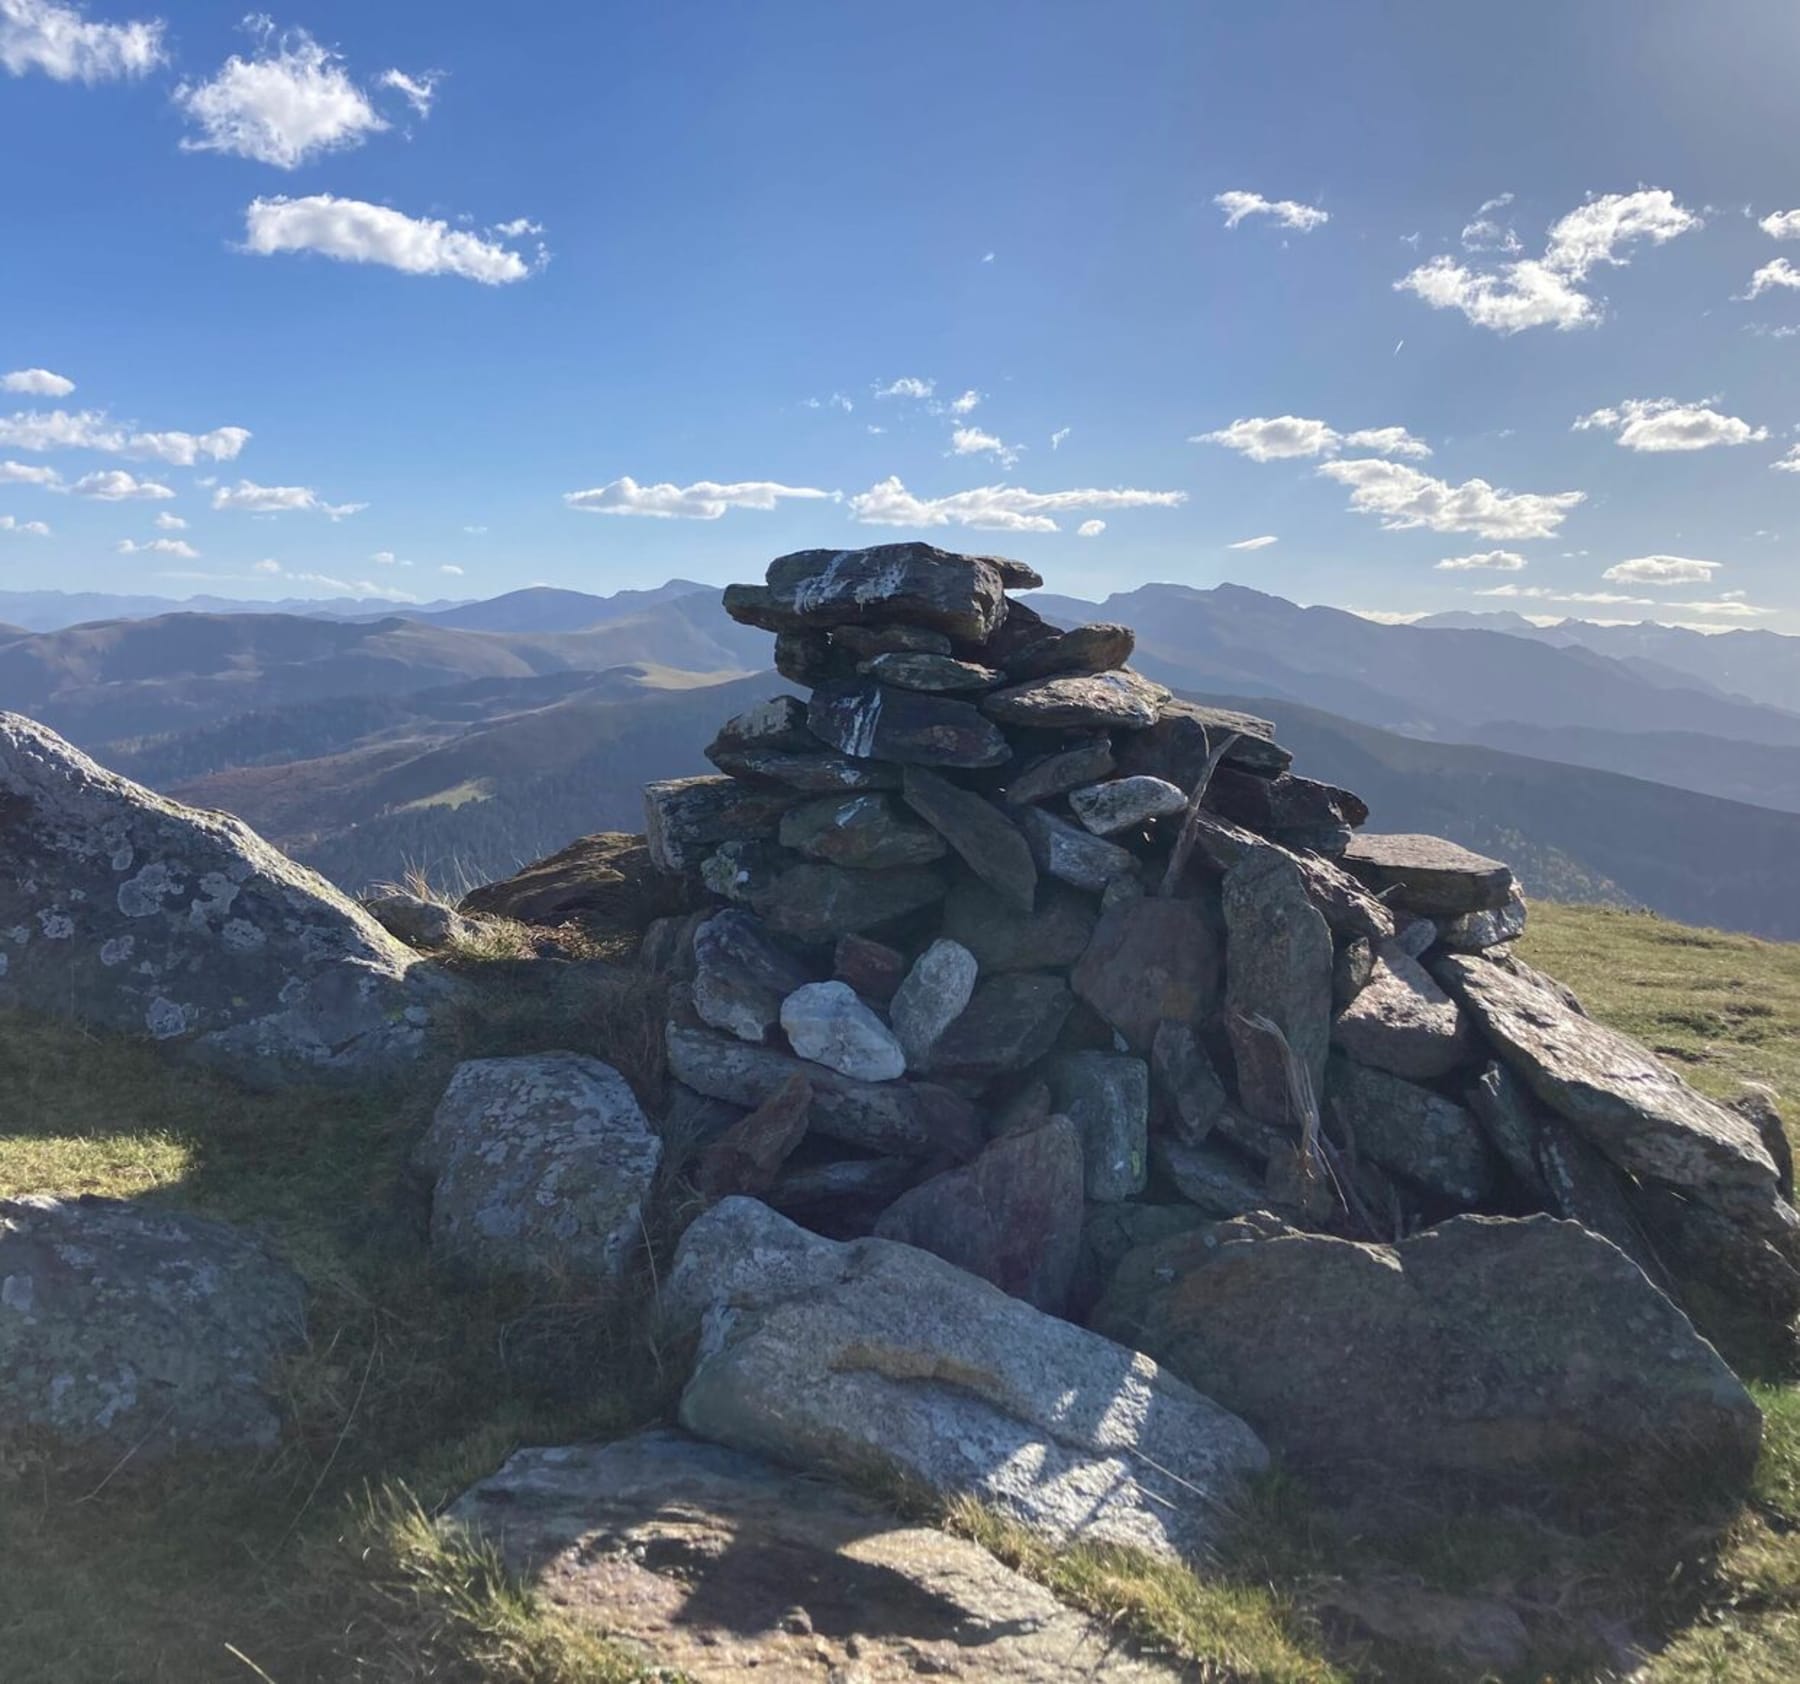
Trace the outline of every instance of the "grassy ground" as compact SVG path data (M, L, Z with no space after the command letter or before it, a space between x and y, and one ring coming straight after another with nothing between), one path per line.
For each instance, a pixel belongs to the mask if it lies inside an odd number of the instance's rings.
M424 1206L405 1159L455 1057L565 1046L609 1056L655 1104L657 1001L597 968L497 961L477 967L492 983L431 1068L402 1090L254 1095L163 1063L152 1051L20 1019L0 1019L0 1192L102 1192L163 1200L267 1226L312 1283L311 1344L283 1378L295 1425L280 1451L262 1459L98 1474L17 1450L0 1455L0 1679L25 1684L451 1680L451 1684L603 1684L639 1676L629 1660L557 1619L478 1556L446 1547L425 1515L519 1444L616 1433L668 1413L678 1381L649 1328L649 1275L602 1299L576 1288L539 1295L451 1292L423 1266ZM1205 1578L1114 1551L1053 1552L991 1516L963 1506L937 1517L1150 1644L1201 1662L1206 1678L1280 1684L1470 1677L1403 1652L1349 1646L1327 1610L1343 1578L1447 1590L1529 1610L1550 1637L1518 1678L1597 1679L1609 1629L1670 1637L1645 1676L1659 1684L1720 1680L1773 1684L1800 1676L1800 1388L1764 1387L1770 1427L1757 1498L1716 1554L1701 1536L1646 1563L1604 1532L1571 1538L1526 1515L1487 1516L1376 1549L1281 1479L1260 1490L1236 1553ZM1597 1014L1648 1038L1714 1092L1748 1075L1800 1096L1800 949L1693 931L1625 913L1539 907L1527 955L1580 990Z

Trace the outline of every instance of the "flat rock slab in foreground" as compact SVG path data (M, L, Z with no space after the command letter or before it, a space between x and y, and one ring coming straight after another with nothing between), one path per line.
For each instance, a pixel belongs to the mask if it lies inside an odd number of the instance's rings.
M0 1202L0 1441L11 1433L36 1431L146 1458L177 1449L209 1450L267 1446L278 1437L275 1366L305 1338L305 1292L300 1278L252 1235L223 1223L126 1201L35 1197Z
M678 1326L701 1328L698 1360L681 1399L680 1421L698 1435L809 1470L852 1478L875 1470L916 1480L941 1494L980 1497L1054 1540L1087 1539L1186 1554L1217 1540L1242 1478L1266 1466L1264 1447L1244 1423L1141 1355L1049 1315L918 1249L875 1238L839 1244L807 1232L751 1200L731 1198L695 1222L683 1236L664 1296Z
M1109 1631L1064 1606L974 1544L899 1520L867 1500L748 1455L667 1431L651 1431L607 1445L521 1450L452 1506L447 1522L497 1547L506 1568L566 1613L637 1650L646 1664L706 1684L733 1684L750 1677L772 1684L910 1684L924 1676L1010 1684L1058 1684L1075 1677L1096 1684L1150 1684L1182 1675L1129 1653Z
M1756 1405L1710 1344L1616 1246L1570 1221L1463 1216L1394 1246L1362 1244L1286 1228L1265 1212L1143 1248L1125 1257L1093 1319L1112 1338L1133 1342L1249 1420L1273 1445L1320 1474L1361 1478L1385 1468L1409 1479L1447 1473L1523 1493L1579 1476L1654 1480L1675 1470L1707 1469L1722 1495L1741 1487L1757 1458L1761 1421Z
M444 997L444 981L349 898L226 814L189 808L107 771L48 729L18 714L0 714L0 1003L155 1039L251 1081L273 1083L298 1075L352 1078L403 1063L420 1052L434 1004Z

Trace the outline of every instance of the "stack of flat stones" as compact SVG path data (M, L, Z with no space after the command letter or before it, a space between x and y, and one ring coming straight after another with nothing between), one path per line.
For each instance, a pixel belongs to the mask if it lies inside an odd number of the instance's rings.
M1348 791L1295 774L1268 721L1179 699L1131 667L1133 632L1109 623L1058 629L1013 594L1043 581L1021 563L910 544L790 554L724 596L732 617L775 633L775 667L795 687L726 722L706 752L719 774L647 786L647 837L656 866L704 890L705 910L651 927L644 962L674 979L667 1063L698 1146L695 1181L710 1198L745 1192L828 1236L877 1234L921 1246L1054 1313L1081 1316L1127 1251L1259 1209L1309 1231L1391 1242L1463 1212L1572 1217L1614 1242L1667 1290L1719 1287L1786 1324L1800 1309L1800 1226L1781 1126L1766 1106L1725 1107L1699 1095L1637 1043L1591 1022L1570 994L1513 955L1526 907L1508 867L1439 837L1368 832L1366 804Z

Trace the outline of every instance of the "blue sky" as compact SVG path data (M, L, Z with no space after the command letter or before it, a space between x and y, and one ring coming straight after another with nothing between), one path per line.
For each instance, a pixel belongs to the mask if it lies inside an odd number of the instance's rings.
M782 550L913 537L1022 556L1065 592L1235 580L1297 598L1396 614L1466 606L1800 631L1800 470L1800 295L1800 12L1770 0L1331 4L1006 0L528 5L309 3L257 23L231 5L0 1L0 585L281 597L378 588L428 599L546 582L588 589L753 577Z

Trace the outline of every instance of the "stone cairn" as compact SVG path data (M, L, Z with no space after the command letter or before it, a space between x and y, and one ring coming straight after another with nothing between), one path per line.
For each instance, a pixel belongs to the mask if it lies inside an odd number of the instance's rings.
M1313 1233L1392 1243L1462 1212L1570 1217L1613 1242L1672 1294L1701 1282L1785 1325L1800 1311L1800 1227L1779 1120L1710 1102L1510 952L1527 912L1508 867L1439 838L1366 832L1367 806L1351 792L1295 774L1268 721L1181 700L1129 667L1134 633L1109 623L1058 630L1009 592L1043 583L1021 563L910 544L789 554L723 599L734 619L775 632L775 667L807 695L779 695L728 721L705 753L721 774L651 784L645 793L652 860L705 894L704 910L651 927L644 962L675 979L666 1048L677 1101L700 1130L699 1187L709 1198L744 1192L830 1237L876 1234L920 1246L1055 1314L1086 1315L1116 1262L1134 1248L1259 1210Z

